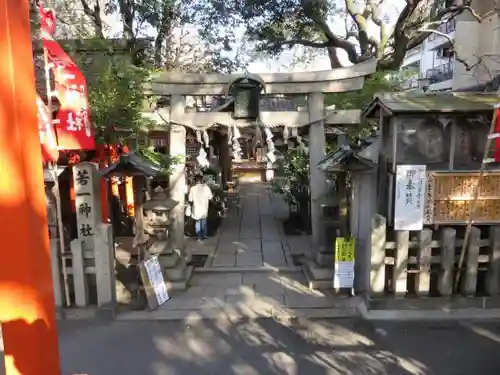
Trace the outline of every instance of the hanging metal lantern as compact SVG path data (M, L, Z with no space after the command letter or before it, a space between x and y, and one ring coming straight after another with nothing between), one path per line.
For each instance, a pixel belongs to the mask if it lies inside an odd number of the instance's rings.
M249 78L240 78L231 85L231 92L234 102L233 118L238 119L256 120L259 116L260 98L261 92L263 88L261 83L259 81Z

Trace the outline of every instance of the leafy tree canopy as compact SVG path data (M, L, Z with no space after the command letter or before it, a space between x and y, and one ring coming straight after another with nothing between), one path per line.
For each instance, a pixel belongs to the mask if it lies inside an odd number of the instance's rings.
M409 0L401 1L402 6L398 7L388 0L237 0L209 1L197 0L192 6L198 13L197 21L205 32L214 33L214 28L210 25L228 25L229 31L244 28L248 37L254 44L257 50L274 56L291 47L303 46L328 54L333 69L341 65L338 54L340 50L344 51L350 63L355 64L371 58L377 58L379 62L379 70L397 70L401 65L407 51L421 44L429 34L441 24L464 12L468 12L480 22L483 18L473 10L472 0L464 0L461 5L453 5L453 1L439 0Z
M96 131L96 138L99 142L108 143L118 143L120 136L127 136L149 126L150 122L141 115L145 98L143 86L147 79L149 72L146 68L133 65L129 57L117 54L112 54L98 61L81 53L77 58L77 62L80 67L87 75L88 90L91 113L91 119Z

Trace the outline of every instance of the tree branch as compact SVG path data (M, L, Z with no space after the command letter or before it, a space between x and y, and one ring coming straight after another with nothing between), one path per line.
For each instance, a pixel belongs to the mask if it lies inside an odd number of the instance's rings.
M454 57L456 61L464 65L466 71L470 71L476 67L477 66L481 64L486 56L483 56L479 57L477 61L473 64L468 63L465 59L459 56L459 52L460 48L459 46L456 46L455 41L448 35L439 31L431 29L420 29L421 32L432 34L432 33L443 37L447 39L452 47L452 49L455 55Z
M285 46L291 47L295 45L301 45L306 47L319 48L326 48L330 46L330 42L329 41L325 42L316 42L303 39L293 39L289 40L276 40L271 43L272 46L275 47L274 46L278 47Z
M87 0L80 0L83 8L84 14L88 16L91 20L94 25L95 34L99 38L104 39L103 25L100 13L100 5L99 0L95 0L95 6L92 10Z
M320 6L323 1L306 0L302 0L302 4L304 11L305 15L311 19L315 23L317 27L324 35L328 42L328 46L342 49L347 53L349 60L353 63L357 63L361 61L357 53L355 44L352 43L335 35L330 28L324 19L319 15L317 10Z
M356 25L358 30L358 41L360 46L361 54L366 55L370 54L370 40L368 32L367 19L371 16L372 12L371 8L368 6L366 6L363 13L357 12L355 8L354 0L345 0L345 4L346 10L349 15L353 21Z

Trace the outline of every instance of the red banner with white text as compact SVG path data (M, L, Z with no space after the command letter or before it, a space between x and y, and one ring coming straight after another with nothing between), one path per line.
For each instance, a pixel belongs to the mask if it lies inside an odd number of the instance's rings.
M90 121L88 103L87 87L85 78L78 67L58 43L46 32L42 32L43 47L47 50L49 64L54 74L55 84L55 93L60 103L60 107L57 114L56 122L57 136L59 148L65 150L90 150L95 149L95 143L93 126Z
M42 151L42 158L44 163L51 162L57 162L59 156L59 152L55 133L52 121L51 120L51 115L47 107L41 98L37 94L37 109L39 128L40 139Z
M55 15L52 9L46 7L43 1L40 1L39 8L40 6L40 25L42 32L44 32L52 36L54 35L56 26L55 21Z

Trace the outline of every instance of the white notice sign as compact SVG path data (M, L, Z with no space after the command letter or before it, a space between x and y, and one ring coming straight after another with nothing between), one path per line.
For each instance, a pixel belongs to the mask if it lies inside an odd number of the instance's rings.
M396 172L395 201L394 224L395 230L409 230L414 231L423 229L423 222L426 186L426 165L398 165Z
M354 270L355 262L355 242L354 238L349 238L337 237L335 244L335 256L334 273L333 288L353 288L354 286L355 268Z
M144 267L146 271L152 289L156 296L158 306L160 306L166 302L170 299L164 279L160 264L157 256L154 256L144 261Z

